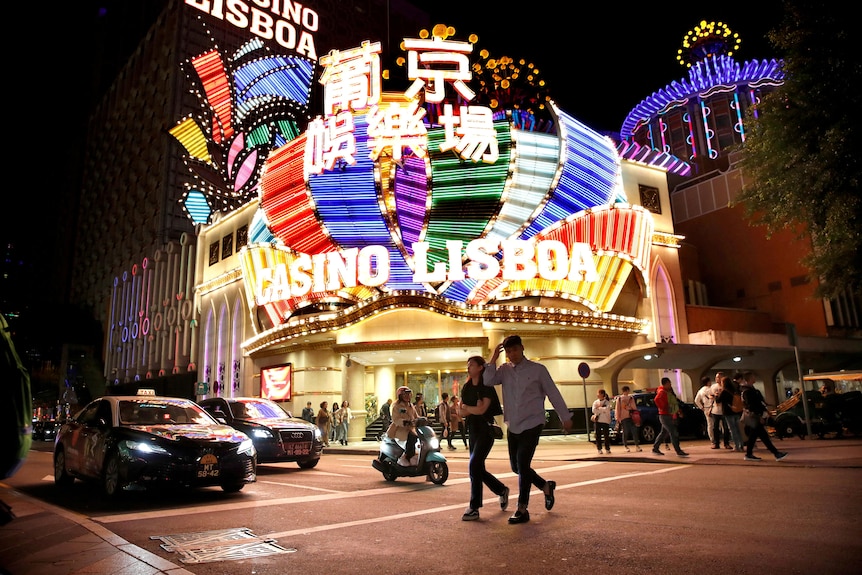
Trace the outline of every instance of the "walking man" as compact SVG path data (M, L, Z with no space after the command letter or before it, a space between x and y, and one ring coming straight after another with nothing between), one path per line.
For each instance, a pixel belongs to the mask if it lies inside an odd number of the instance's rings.
M780 451L772 443L763 421L767 412L767 407L762 394L754 385L755 381L755 376L753 372L748 371L743 374L741 385L742 397L745 410L750 413L751 417L745 418L747 422L745 426L747 436L745 461L760 461L761 457L754 456L753 449L758 438L764 445L773 455L776 461L782 461L788 454Z
M525 523L529 521L528 507L531 489L534 485L543 491L546 510L552 510L555 500L554 493L556 482L546 480L537 474L531 465L545 421L545 398L549 399L556 411L566 432L571 430L572 424L567 405L545 366L524 358L524 349L520 335L511 335L494 348L494 354L485 366L483 377L484 386L502 385L504 420L508 427L507 438L511 469L518 475L519 494L517 511L507 520L511 524ZM497 359L504 350L509 361L497 368Z
M664 376L661 380L661 386L658 390L654 401L658 410L660 423L662 428L653 445L652 453L658 455L664 455L660 448L663 441L669 437L676 453L679 457L689 457L689 455L680 448L678 431L675 419L679 411L679 405L678 400L672 389L671 380Z

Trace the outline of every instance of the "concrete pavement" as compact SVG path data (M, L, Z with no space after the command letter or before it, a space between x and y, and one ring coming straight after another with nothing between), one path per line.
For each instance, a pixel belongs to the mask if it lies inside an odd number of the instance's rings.
M16 517L0 527L0 575L92 575L104 573L121 573L125 575L192 575L192 573L117 536L104 526L81 515L30 497L0 482L0 499L11 507ZM682 441L682 448L691 455L684 459L676 456L672 449L663 456L652 455L650 445L643 446L643 451L626 453L622 446L613 446L611 455L598 455L594 444L588 441L586 435L543 436L534 459L556 461L595 460L683 463L701 465L773 465L807 467L839 467L862 468L862 438L821 440L773 439L778 449L790 453L785 460L778 462L760 446L755 454L764 458L759 462L744 461L743 454L722 449L713 451L707 441ZM377 454L377 444L373 442L355 442L347 446L331 445L324 453L366 454L372 457ZM455 441L456 451L442 450L448 459L466 458L470 455L459 440ZM509 459L505 440L496 443L490 455L492 459Z

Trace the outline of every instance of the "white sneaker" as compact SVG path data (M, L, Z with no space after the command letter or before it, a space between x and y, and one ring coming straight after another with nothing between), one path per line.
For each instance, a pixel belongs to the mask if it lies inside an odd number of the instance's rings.
M598 453L599 455L603 454L603 450L602 449L598 449Z
M638 452L642 452L643 451L641 447L638 446L636 449Z
M627 447L625 447L626 452L630 452L630 449Z

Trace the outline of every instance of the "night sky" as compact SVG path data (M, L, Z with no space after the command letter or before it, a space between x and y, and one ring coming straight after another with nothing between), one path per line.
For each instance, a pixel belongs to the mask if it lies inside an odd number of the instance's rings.
M688 71L675 60L684 36L702 20L723 22L743 39L739 50L733 57L739 62L777 58L778 54L766 38L767 31L778 26L783 16L780 0L742 3L711 3L701 6L696 3L641 5L637 11L629 11L628 2L590 5L581 3L519 2L516 6L556 7L567 6L565 11L488 8L505 4L471 2L462 0L414 0L414 4L421 7L431 14L433 22L456 26L455 40L465 40L471 32L479 36L478 46L488 49L493 56L501 55L532 60L548 83L551 95L559 107L580 121L600 132L618 132L628 114L640 101L673 81L688 78Z

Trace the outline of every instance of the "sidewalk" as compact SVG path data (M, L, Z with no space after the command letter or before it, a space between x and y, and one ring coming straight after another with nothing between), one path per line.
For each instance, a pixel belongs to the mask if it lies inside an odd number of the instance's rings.
M120 573L130 575L193 575L189 571L122 539L103 526L80 515L27 496L0 482L0 499L11 507L16 518L0 527L0 575L94 575L108 573ZM760 447L755 453L764 457L762 462L744 462L743 454L724 450L712 450L708 441L682 441L682 448L690 454L690 458L679 458L671 450L663 456L652 455L650 446L643 446L643 452L626 453L622 446L613 446L611 455L598 455L594 444L588 442L586 435L543 436L533 460L560 461L591 460L653 462L681 464L720 465L770 465L809 467L839 467L862 468L862 438L834 440L774 440L776 447L790 454L784 461L777 462ZM333 445L326 449L324 454L349 454L377 456L377 442L355 442L347 446ZM443 453L449 459L466 459L470 455L458 439L454 452L444 448ZM496 442L489 458L508 460L507 446L504 440Z

